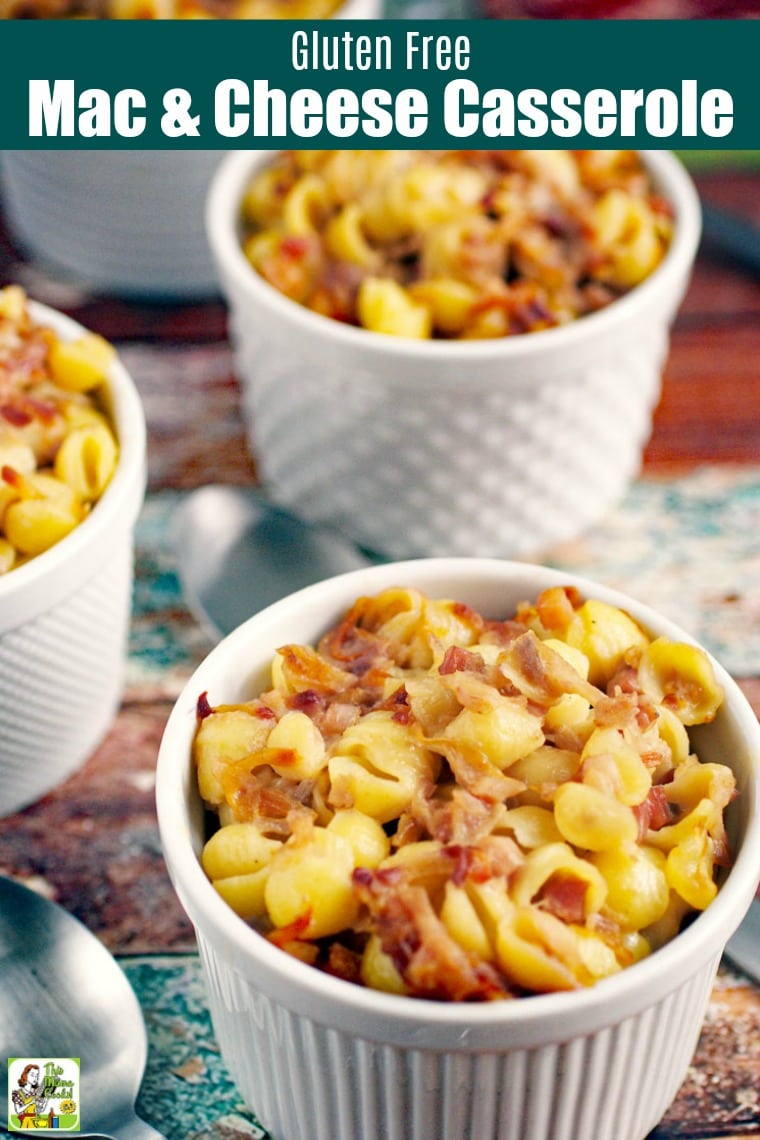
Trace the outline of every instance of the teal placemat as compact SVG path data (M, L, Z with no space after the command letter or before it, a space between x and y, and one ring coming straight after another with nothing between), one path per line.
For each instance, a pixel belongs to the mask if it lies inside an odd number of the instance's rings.
M242 1102L221 1059L209 1016L199 959L191 954L173 957L121 959L120 963L137 996L144 1013L149 1043L147 1066L137 1103L138 1114L163 1133L167 1140L263 1140L269 1136Z
M634 483L621 505L581 540L542 553L541 562L588 577L620 590L656 609L703 643L736 678L760 673L760 467L735 468L709 467L672 480L643 479ZM169 699L177 693L193 668L211 648L210 641L189 612L182 597L170 535L172 515L182 499L180 493L164 492L149 497L138 521L134 618L131 637L128 683L132 686L159 686Z

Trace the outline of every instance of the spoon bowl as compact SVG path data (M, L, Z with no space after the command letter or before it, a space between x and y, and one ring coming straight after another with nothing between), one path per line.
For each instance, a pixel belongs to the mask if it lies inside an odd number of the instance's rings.
M4 1057L79 1057L81 1117L82 1129L121 1140L163 1140L162 1135L137 1117L134 1106L147 1059L147 1036L139 1003L124 973L97 937L63 908L9 878L0 876L0 1055ZM0 1066L0 1106L8 1103L7 1066Z
M253 489L222 485L207 485L191 493L175 511L172 521L172 537L183 593L194 615L216 641L267 605L303 587L346 571L362 568L381 559L362 550L333 530L312 526L266 500Z

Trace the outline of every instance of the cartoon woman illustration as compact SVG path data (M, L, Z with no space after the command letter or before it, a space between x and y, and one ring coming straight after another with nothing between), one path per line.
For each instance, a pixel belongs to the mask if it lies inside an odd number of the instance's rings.
M19 1079L18 1087L12 1091L12 1101L21 1125L22 1129L36 1128L36 1117L44 1114L47 1104L47 1100L40 1085L40 1071L39 1066L29 1063L23 1070Z

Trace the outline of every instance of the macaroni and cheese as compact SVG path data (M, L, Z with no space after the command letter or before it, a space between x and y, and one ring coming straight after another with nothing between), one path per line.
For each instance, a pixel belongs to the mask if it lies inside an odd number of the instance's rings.
M552 328L601 309L645 279L659 264L671 240L673 220L670 205L655 192L638 154L632 151L284 151L255 174L242 197L243 249L252 267L278 291L319 314L370 330L403 337L472 339L495 338Z
M247 19L321 19L333 16L341 0L0 0L0 18L10 19L31 18L158 19L215 19L224 18Z
M548 588L506 620L490 620L466 605L399 587L359 599L317 645L284 644L273 658L270 688L247 703L212 705L200 694L194 753L200 795L219 821L201 853L203 866L220 897L275 945L316 967L366 987L429 999L481 1001L587 987L641 959L677 934L687 916L708 906L717 893L718 870L730 862L723 812L736 793L733 772L721 763L699 761L688 729L712 721L724 697L705 652L689 644L649 637L624 611L569 588Z
M73 530L86 516L107 487L117 463L118 447L114 431L98 396L115 353L111 345L95 333L85 333L72 341L63 340L51 329L37 325L30 314L25 293L19 286L11 285L0 290L0 575L48 549Z

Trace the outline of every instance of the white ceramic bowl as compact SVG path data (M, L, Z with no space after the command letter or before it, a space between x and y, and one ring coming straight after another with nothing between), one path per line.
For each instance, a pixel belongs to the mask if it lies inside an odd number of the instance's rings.
M218 296L219 282L204 228L204 207L210 182L225 151L216 150L118 151L27 151L0 152L0 194L10 235L22 251L41 268L96 292L149 300L192 300ZM343 19L371 18L380 15L380 0L347 0L336 15Z
M96 292L158 300L203 298L218 293L218 282L203 228L203 206L211 179L220 161L220 151L29 151L4 151L0 157L2 199L9 232L21 251L43 270Z
M369 332L317 314L281 295L251 268L240 247L239 214L243 191L254 170L271 159L271 152L240 152L225 158L212 182L206 213L208 235L228 304L249 443L261 475L275 499L311 522L330 524L364 546L392 557L463 555L537 558L548 545L576 537L620 500L639 468L660 391L670 325L688 282L700 234L700 207L693 183L678 159L670 152L642 152L658 188L676 209L675 239L662 263L645 282L604 310L557 329L487 341L414 341Z
M56 545L0 578L0 815L7 815L32 803L72 774L88 757L109 728L122 696L127 636L132 602L133 530L144 496L146 477L146 429L142 405L132 379L117 358L109 372L108 398L120 445L118 468L102 497L84 521ZM33 318L69 340L85 331L77 323L40 304L29 303Z
M726 814L736 860L713 903L681 935L646 959L584 991L481 1004L446 1004L375 992L323 974L274 947L234 914L208 881L199 862L205 827L191 759L198 696L206 690L211 703L245 700L263 690L274 649L292 641L314 641L358 597L395 585L415 586L432 596L460 599L492 617L508 616L520 599L533 599L546 586L573 582L585 593L624 607L652 633L689 640L683 632L634 600L585 580L527 564L475 559L433 559L386 565L343 575L309 587L257 614L220 643L193 675L174 707L164 733L157 768L157 808L163 849L176 892L195 927L218 1045L241 1094L275 1140L587 1140L641 1140L666 1111L684 1077L695 1048L721 951L747 910L760 874L760 726L742 693L719 665L714 666L727 698L713 725L698 730L699 757L732 765L740 793Z

